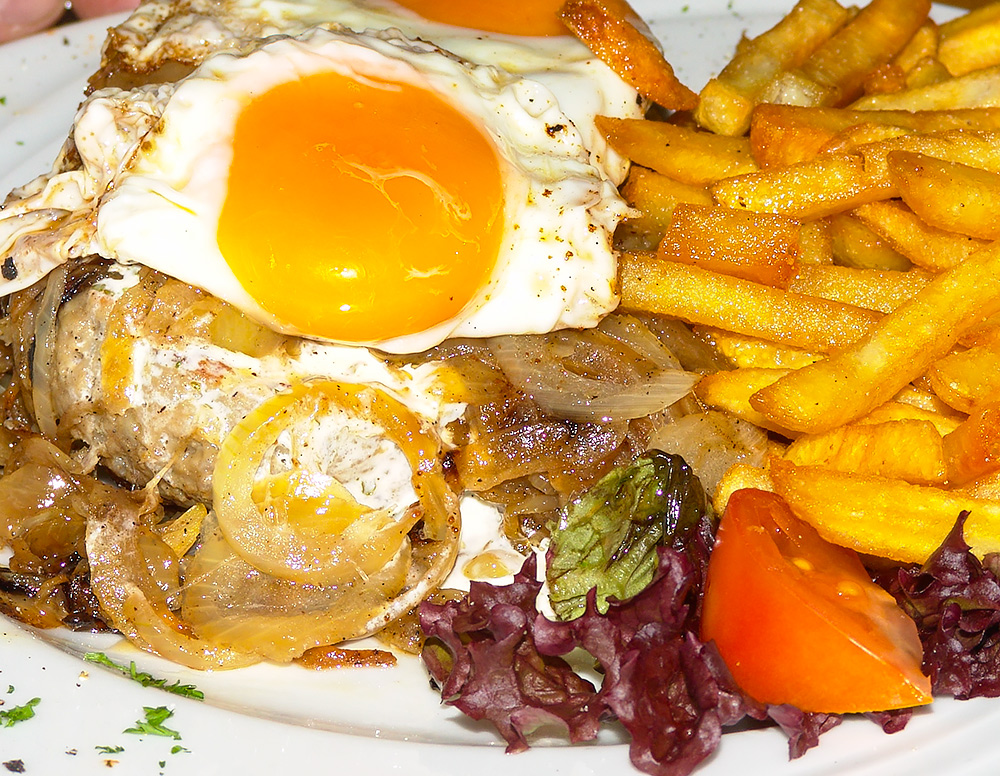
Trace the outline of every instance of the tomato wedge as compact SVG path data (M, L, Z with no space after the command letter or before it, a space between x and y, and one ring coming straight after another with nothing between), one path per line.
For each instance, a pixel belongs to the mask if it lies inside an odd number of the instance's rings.
M791 704L805 711L838 713L886 710L930 703L930 679L920 671L922 651L915 624L896 604L890 595L871 581L856 552L824 541L812 526L796 518L779 495L749 488L731 495L708 567L701 634L704 641L714 640L736 682L752 697L767 704Z

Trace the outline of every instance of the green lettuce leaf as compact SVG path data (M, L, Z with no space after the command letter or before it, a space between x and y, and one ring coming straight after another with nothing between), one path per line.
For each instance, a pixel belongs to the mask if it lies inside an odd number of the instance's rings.
M701 483L681 457L652 450L631 464L612 470L586 492L563 509L556 525L551 527L551 542L546 571L550 601L557 616L563 620L575 619L585 611L587 592L596 587L598 611L607 613L609 598L623 601L634 597L650 584L658 568L657 545L663 545L686 551L692 542L711 546L712 518Z

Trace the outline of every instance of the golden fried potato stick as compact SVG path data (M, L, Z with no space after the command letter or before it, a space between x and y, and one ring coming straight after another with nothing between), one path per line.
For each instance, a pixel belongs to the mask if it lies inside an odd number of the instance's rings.
M622 309L676 317L693 324L709 325L818 353L825 353L851 344L881 318L881 314L836 302L786 292L764 285L660 259L655 255L640 253L623 253L619 258Z
M859 146L848 152L822 154L810 160L779 168L769 168L728 178L711 185L710 190L718 203L737 209L785 214L802 219L816 218L847 210L869 202L891 198L897 192L888 171L887 156L892 151L907 150L1000 172L1000 132L953 130L937 134L912 134Z
M567 0L559 11L559 16L569 29L615 72L645 97L670 110L691 110L697 105L698 95L678 81L673 70L652 38L647 26L625 0Z
M972 253L985 245L986 241L942 230L927 224L898 199L868 203L853 210L852 215L881 236L887 243L917 266L935 272L948 269L963 261Z
M760 338L739 334L716 327L704 326L695 326L695 333L708 342L719 352L726 356L737 368L756 367L775 369L797 369L820 360L821 355L803 350L779 345Z
M964 420L966 416L958 412L944 402L929 389L910 383L896 394L894 401L936 414L949 419L953 419L956 424Z
M891 93L906 88L906 75L902 68L894 63L887 63L870 72L864 80L862 91L866 94Z
M865 80L871 72L897 55L926 21L931 7L930 0L872 0L864 8L816 50L800 68L782 73L763 90L764 101L805 105L842 106L860 95Z
M855 343L822 361L794 372L751 397L751 404L777 424L797 431L820 433L861 417L892 397L951 349L965 331L1000 309L1000 243L993 243L952 269L939 275L915 296L875 324Z
M838 133L823 147L822 152L831 152L848 151L858 146L884 141L903 136L913 134L912 130L890 124L882 124L875 122L866 122L846 128Z
M1000 174L965 164L938 159L922 154L905 151L893 151L887 155L889 174L902 200L926 223L936 228L986 240L1000 239Z
M717 514L723 514L730 496L737 490L751 488L774 492L773 485L766 470L746 463L738 462L729 468L720 481L712 498L713 508Z
M887 94L868 95L855 101L850 107L857 110L902 110L917 111L996 107L1000 105L1000 66L994 66L943 81Z
M952 353L934 363L927 372L932 389L948 405L961 412L971 413L976 408L1000 396L1000 338L993 338L964 350Z
M779 72L799 66L849 18L849 12L834 0L799 0L791 11L773 27L755 38L741 42L734 56L717 77L710 80L703 89L694 115L697 122L703 127L718 134L733 136L743 135L749 127L752 110L760 101L762 91Z
M683 183L644 167L633 165L620 189L621 195L630 206L641 211L639 215L626 217L620 226L615 240L623 240L641 250L655 250L670 224L675 207L682 203L705 205L713 205L713 200L705 187Z
M952 432L943 438L943 449L949 483L954 486L962 486L984 476L1000 470L1000 403L994 395L993 402L977 410Z
M911 268L911 262L878 234L847 212L834 214L826 218L835 262L845 267L866 270L905 271Z
M939 26L932 20L927 20L915 33L893 60L893 64L901 70L904 74L908 74L928 59L938 57L940 34Z
M1000 4L992 3L978 8L941 25L938 57L951 74L958 76L994 65L1000 64Z
M748 140L744 138L730 138L675 125L668 122L598 116L595 120L596 125L614 149L636 163L688 184L703 185L725 178L756 170L757 166L752 157Z
M913 420L926 421L931 423L942 437L956 429L963 419L957 416L947 415L900 401L892 400L876 408L870 413L857 421L856 424L879 423L892 421Z
M803 222L800 231L800 263L814 265L830 265L834 263L832 240L828 227L828 222L822 219Z
M929 273L919 270L904 271L859 269L834 265L830 266L800 265L796 276L788 286L788 291L837 301L854 306L886 313L893 311L929 283L933 276Z
M965 526L965 538L977 555L1000 551L1000 503L980 499L930 486L913 485L897 479L851 474L817 466L798 466L788 461L772 458L769 469L774 490L787 501L797 516L813 525L825 539L858 551L902 562L922 563L936 550L952 528L961 511L968 510L971 514Z
M800 436L787 448L784 458L798 465L819 465L839 471L901 479L912 484L943 484L946 479L945 460L941 435L932 422L925 420L908 419L871 423L860 423L841 426L822 434Z
M786 105L762 104L755 109L751 120L750 137L752 154L760 167L781 166L807 160L830 147L845 130L864 124L884 125L923 133L938 132L956 129L1000 130L1000 108L975 108L956 110L930 110L914 112L903 110L861 111L848 109Z
M768 418L757 411L749 404L749 397L765 386L769 385L790 371L786 369L748 367L721 371L704 376L695 387L695 394L704 404L712 408L725 411L739 418L789 438L794 437L795 433L774 423Z
M906 89L912 89L921 88L950 80L952 76L944 65L935 57L928 57L918 62L907 74L906 81Z
M710 191L717 202L732 208L768 213L778 213L805 220L817 218L848 210L862 204L895 196L891 181L882 169L869 167L861 153L823 154L809 161L783 167L770 167L764 170L723 179L710 186Z
M681 204L674 209L672 221L659 246L658 255L665 260L674 261L780 288L786 288L796 273L800 223L786 216L742 212L714 205L705 206Z
M956 489L955 492L960 492L979 499L987 499L1000 502L1000 470L984 476L961 488Z

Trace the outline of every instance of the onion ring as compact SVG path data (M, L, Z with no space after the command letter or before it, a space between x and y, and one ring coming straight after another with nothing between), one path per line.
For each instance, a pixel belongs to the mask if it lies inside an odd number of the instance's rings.
M298 384L265 402L238 424L224 441L218 457L213 478L214 506L222 533L236 552L256 569L281 579L320 585L345 584L375 574L402 551L408 533L418 519L423 519L424 536L438 540L459 529L458 499L445 480L441 462L441 441L407 408L381 391L365 386L325 381ZM354 520L338 534L302 530L290 521L277 519L273 511L262 511L252 497L253 483L267 450L304 409L311 417L320 411L325 403L332 403L383 428L387 437L401 449L412 470L411 481L421 508L397 520L387 520L385 514L374 510Z

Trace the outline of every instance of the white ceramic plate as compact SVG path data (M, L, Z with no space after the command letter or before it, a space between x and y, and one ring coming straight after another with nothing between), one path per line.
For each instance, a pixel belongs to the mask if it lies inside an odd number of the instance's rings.
M31 632L0 618L0 700L9 708L40 697L34 719L0 731L0 763L33 774L222 774L375 773L500 775L514 772L614 776L631 775L626 748L610 730L598 744L571 748L552 742L509 757L493 732L440 704L417 660L404 660L398 668L317 673L294 667L259 666L230 673L195 674L142 654L114 639ZM773 729L726 735L719 751L699 772L711 776L740 772L743 776L917 773L981 774L995 771L1000 749L994 730L1000 729L1000 700L963 703L941 702L916 716L904 733L886 737L874 724L852 720L824 736L822 745L794 763L788 763L784 736ZM106 23L99 20L63 28L0 48L0 193L25 182L48 167L69 128L88 74L95 69ZM662 41L682 80L696 89L725 62L741 34L760 32L792 5L791 0L707 0L690 4L666 0L635 2ZM204 704L150 689L79 659L79 653L101 649L121 664L134 659L142 668L171 681L196 684L208 696ZM143 716L142 708L167 705L175 712L167 725L181 733L181 741L122 733ZM124 747L121 753L107 754L97 747ZM170 752L178 743L186 751Z

